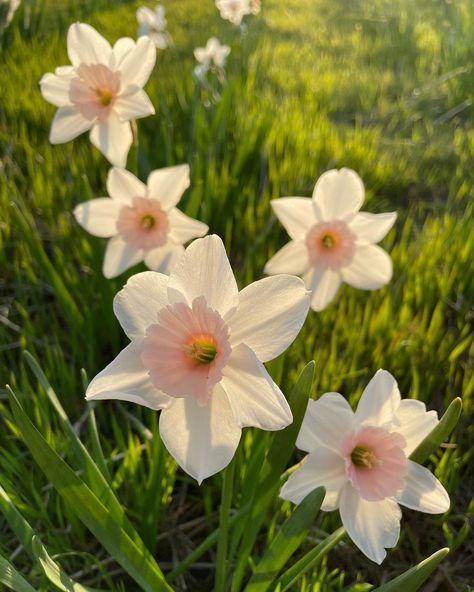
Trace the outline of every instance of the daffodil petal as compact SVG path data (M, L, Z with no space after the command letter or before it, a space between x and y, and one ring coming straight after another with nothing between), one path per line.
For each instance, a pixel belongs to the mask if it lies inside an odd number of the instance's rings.
M179 244L183 244L193 239L204 236L210 228L205 224L186 215L176 208L172 208L169 212L168 216L169 226L170 224L169 235L170 239Z
M176 398L170 407L162 411L159 422L160 435L169 452L183 469L200 483L206 478L218 472L227 466L232 459L239 443L241 431L236 422L225 392L216 385L206 406L200 406L193 397L181 398Z
M151 40L147 37L140 37L137 41L134 48L130 50L124 58L120 61L119 68L122 74L122 80L124 85L134 84L142 88L147 82L154 67L156 59L156 49Z
M190 170L188 164L184 164L152 171L148 178L147 184L149 197L159 200L162 208L167 211L174 207L180 200L184 192L190 186Z
M342 282L341 273L330 268L322 269L316 269L312 268L306 272L303 278L307 287L311 292L311 308L317 312L322 311L334 298Z
M84 118L82 114L77 111L74 107L64 106L66 107L61 107L57 110L52 123L49 140L53 144L60 144L70 141L91 128L94 122Z
M172 241L168 241L165 245L158 247L147 252L144 257L145 265L150 269L165 274L169 274L184 253L184 248L182 245L173 243Z
M427 411L424 403L420 401L411 399L406 399L401 401L399 406L395 413L393 429L405 438L406 444L404 451L408 457L434 428L439 423L437 412L433 410Z
M152 271L146 271L132 276L114 298L113 309L124 331L131 340L144 336L148 327L157 322L160 310L168 304L167 293L168 276Z
M277 199L271 201L271 205L274 212L277 217L286 230L290 237L294 240L304 240L307 232L312 225L317 222L311 198L293 197L285 197Z
M399 542L401 511L395 500L388 498L381 501L368 501L361 498L351 485L347 484L341 493L339 506L342 522L352 540L367 557L376 563L381 564L386 555L385 549L394 547Z
M86 400L98 400L113 399L132 402L155 410L164 408L171 403L172 399L154 387L149 379L148 372L144 367L141 361L141 340L131 342L113 361L92 380L87 389L86 394Z
M119 275L129 268L143 260L143 251L135 249L135 248L126 243L118 234L110 239L107 245L104 258L103 267L103 273L105 277L110 279Z
M128 153L133 140L130 124L128 121L124 122L120 121L112 111L108 118L103 122L97 123L92 127L90 135L90 140L113 165L124 168L126 165Z
M80 204L76 206L73 213L78 223L91 234L98 237L108 238L117 234L117 228L116 224L122 205L108 198L98 198Z
M110 196L115 200L127 203L131 203L134 197L145 197L147 194L147 190L146 185L130 172L121 167L114 167L108 172L107 183L107 189Z
M250 347L261 361L265 362L275 358L288 348L299 332L306 318L309 307L309 295L302 280L294 276L286 275L279 275L262 279L249 285L239 293L239 304L236 312L229 322L231 329L231 342L236 345L243 342Z
M382 369L379 369L363 391L355 413L355 417L358 425L382 426L388 424L392 421L401 402L401 398L397 383L394 377L388 372Z
M97 64L103 64L108 66L112 49L108 41L97 32L94 28L87 24L81 23L73 23L68 30L67 45L68 55L72 64L78 66L83 63L88 65Z
M43 98L50 103L58 107L70 106L72 105L69 94L71 80L70 76L60 76L51 73L47 73L40 79L40 87Z
M395 497L399 503L408 508L426 513L435 514L440 514L449 510L450 504L449 496L445 489L438 480L429 470L422 466L409 460L408 463L408 471L405 477L405 486L403 490L397 493Z
M240 427L253 426L268 430L279 430L289 425L292 421L292 416L290 408L284 396L278 387L272 380L263 365L257 358L252 350L245 345L242 344L233 349L230 357L223 371L223 376L220 384L227 394L232 409L237 422Z
M306 245L303 240L294 241L292 240L274 254L266 264L263 272L270 275L281 274L287 274L302 275L308 270L309 264L308 251Z
M389 255L380 247L376 245L358 245L355 250L354 256L350 264L340 269L341 275L344 281L353 287L366 290L373 290L381 288L391 280L393 271L391 259Z
M356 237L357 244L375 244L382 240L390 230L395 222L398 214L395 212L376 214L365 212L360 212L354 215L352 220L347 223L350 230Z
M357 173L351 169L343 168L339 170L333 169L322 174L319 178L315 186L313 193L313 200L317 211L321 219L325 221L339 220L358 212L364 200L364 196L365 192L363 182Z
M155 109L148 96L142 89L137 88L133 92L129 92L118 96L114 105L114 109L118 117L122 121L127 121L146 117L155 113Z

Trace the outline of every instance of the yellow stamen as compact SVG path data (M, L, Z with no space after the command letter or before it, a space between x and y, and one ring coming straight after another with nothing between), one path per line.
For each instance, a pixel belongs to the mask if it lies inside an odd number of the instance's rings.
M331 234L325 234L321 240L322 245L326 248L330 248L334 247L336 242L334 236Z
M210 364L215 358L217 354L217 348L215 343L209 339L197 339L196 341L192 342L188 349L188 354L196 363L201 364Z
M351 459L354 464L359 467L363 467L371 469L377 462L377 458L374 452L362 446L356 446L353 450L351 454Z
M143 228L148 230L154 227L156 223L156 221L155 217L149 214L146 215L142 217L141 224L142 228Z
M96 89L96 94L99 98L99 102L104 106L108 106L112 103L113 97L113 93L108 89Z

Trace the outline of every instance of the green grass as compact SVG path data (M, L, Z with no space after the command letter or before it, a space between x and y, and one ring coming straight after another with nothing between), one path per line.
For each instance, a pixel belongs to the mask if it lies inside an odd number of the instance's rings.
M291 195L310 196L315 179L328 168L347 166L359 171L367 189L366 211L399 211L396 227L383 242L394 261L394 277L389 286L372 294L344 287L335 302L320 314L311 313L300 336L281 360L269 366L287 394L308 360L316 361L313 397L331 389L344 393L354 405L372 374L381 366L396 375L403 395L418 398L441 413L455 396L463 396L465 413L451 440L456 445L431 457L431 466L451 493L451 513L438 518L405 511L401 542L379 570L348 542L342 543L293 589L301 592L338 591L354 582L382 583L446 544L453 549L430 590L465 590L472 579L472 548L465 542L467 517L473 513L472 401L474 390L472 321L474 289L473 187L474 9L471 0L375 0L371 2L334 0L263 0L262 14L249 20L245 37L220 18L212 0L165 0L173 47L160 53L147 89L158 115L140 122L139 174L144 179L151 169L188 161L192 167L192 184L181 205L223 238L241 287L261 276L264 263L287 239L271 212L269 199ZM108 163L84 137L62 146L50 146L47 138L54 109L40 97L38 82L43 73L67 63L66 32L71 21L88 21L111 41L125 35L136 36L134 13L140 2L76 0L26 0L4 36L0 53L0 269L0 384L13 386L30 418L56 452L77 468L69 440L44 391L21 355L26 348L37 358L87 448L98 458L84 398L82 367L90 378L107 364L127 342L112 312L112 297L138 267L114 281L105 280L100 272L105 242L87 235L70 214L77 203L104 194ZM221 474L205 481L201 488L177 468L159 440L157 413L130 405L106 401L95 406L100 441L113 488L138 532L166 574L217 527ZM67 574L87 585L116 591L137 589L59 497L24 446L4 392L0 396L0 483ZM221 102L207 106L208 95L194 86L192 48L203 45L211 34L232 46ZM50 590L49 585L0 515L0 552L40 591ZM268 436L247 429L236 460L236 480L231 507L239 508L253 477L249 445L264 445ZM290 504L274 498L248 565L245 578L289 514ZM173 586L206 592L212 588L215 545ZM304 552L339 525L337 514L321 516L304 546ZM230 532L230 550L240 559L236 537Z

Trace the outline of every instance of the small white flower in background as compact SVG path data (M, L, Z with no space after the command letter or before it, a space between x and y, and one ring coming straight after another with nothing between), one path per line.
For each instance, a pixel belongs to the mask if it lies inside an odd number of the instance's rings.
M209 226L187 216L175 207L178 203L189 184L189 166L185 164L151 171L146 185L127 170L116 167L112 168L108 174L107 187L110 197L94 199L80 204L74 209L74 215L81 226L94 236L110 238L106 249L102 271L107 278L115 277L130 267L142 261L151 269L167 274L184 252L183 244L207 233Z
M277 357L293 342L305 320L309 306L309 295L300 279L293 276L281 275L254 282L239 292L223 243L218 236L212 235L192 242L169 276L154 272L145 272L133 276L114 299L114 311L131 342L116 359L92 380L86 392L87 400L119 399L162 410L159 422L160 434L167 448L182 468L199 482L224 468L231 460L238 445L243 427L254 426L267 430L279 430L292 423L292 414L284 395L270 377L262 363Z
M220 15L223 19L228 20L234 25L239 26L241 23L244 16L252 13L252 9L250 4L250 0L216 0L216 7L220 10Z
M249 5L250 5L250 9L252 13L252 14L256 15L260 13L261 9L261 0L250 0Z
M384 238L396 220L396 212L377 214L358 212L364 200L364 184L354 170L344 169L327 171L317 181L312 198L290 197L271 200L272 208L292 240L276 253L267 263L264 270L266 274L289 273L302 275L308 289L312 291L311 307L316 311L321 311L331 302L343 281L358 289L371 290L379 289L390 281L392 274L392 263L388 254L375 244Z
M67 41L68 55L73 65L56 68L55 73L46 73L40 81L42 96L58 108L51 127L50 142L56 144L67 142L90 129L90 140L112 164L124 167L133 138L130 121L156 113L154 108L143 89L155 64L156 50L150 39L143 37L136 42L129 38L120 38L113 47L93 28L87 24L75 23L69 28Z
M158 4L154 11L147 7L143 6L137 9L136 15L139 26L138 32L138 36L148 36L153 42L156 48L165 49L171 44L171 38L166 30L167 22L165 16L165 9L162 5Z
M310 400L296 443L297 447L309 453L302 465L291 475L281 491L281 497L299 504L306 495L317 487L325 486L326 492L322 508L326 512L339 509L343 525L353 541L367 557L380 564L386 556L385 548L393 548L399 539L401 512L398 504L422 512L435 514L447 512L450 502L447 492L429 470L407 458L438 423L437 412L427 411L424 404L417 400L402 400L394 377L385 370L379 370L364 390L355 413L340 393L326 393L318 401Z
M230 52L230 47L226 45L221 45L218 39L212 36L207 42L206 47L202 48L202 47L194 49L194 54L196 59L199 63L194 70L195 74L198 78L204 77L210 67L222 71L225 65L226 59Z

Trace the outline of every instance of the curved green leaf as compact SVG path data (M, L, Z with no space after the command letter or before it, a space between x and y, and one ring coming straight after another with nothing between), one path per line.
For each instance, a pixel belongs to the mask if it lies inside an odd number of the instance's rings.
M1 555L0 556L0 582L15 592L36 592L35 590L23 577L13 566L10 562Z

